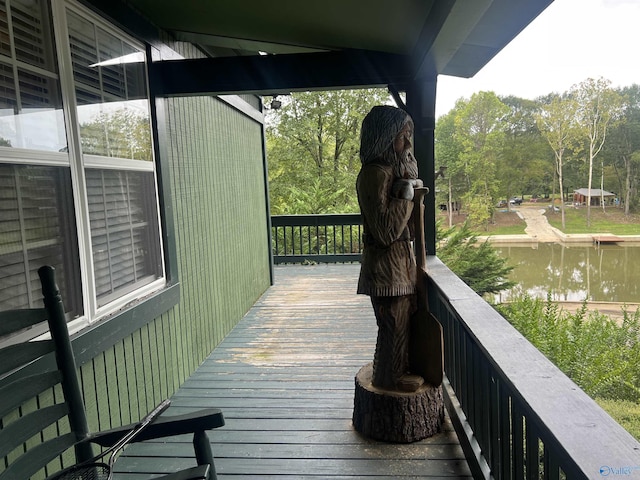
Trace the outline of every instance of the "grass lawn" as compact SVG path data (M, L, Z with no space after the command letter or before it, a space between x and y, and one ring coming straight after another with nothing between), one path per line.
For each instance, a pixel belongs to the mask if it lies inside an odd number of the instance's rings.
M568 206L565 212L565 229L562 228L561 213L547 211L546 216L550 224L567 234L582 233L608 233L620 235L629 235L640 234L640 215L636 214L630 214L626 218L622 210L614 207L608 207L605 212L599 207L591 207L591 226L587 227L586 217L587 211L586 207L573 208Z
M640 235L640 214L632 214L625 216L622 210L614 207L608 207L605 212L599 207L591 207L591 227L586 226L586 207L574 208L569 205L565 211L565 226L563 230L560 212L552 212L547 209L546 216L550 224L567 234L590 233L609 233L617 235ZM493 220L486 230L482 228L474 229L474 233L480 236L495 235L505 235L524 234L526 223L519 217L515 211L509 211L501 209L496 209ZM453 224L463 224L467 217L466 213L456 213L453 217ZM445 212L440 212L437 216L443 227L448 226L448 218ZM540 206L544 208L545 204Z
M519 217L515 211L496 210L494 214L493 222L489 225L487 229L474 229L474 233L479 236L496 235L513 235L525 233L526 223ZM453 215L453 221L454 225L461 224L466 220L467 215L463 213ZM448 218L446 214L440 213L437 220L441 221L443 227L448 227Z
M501 224L498 222L492 225L490 225L488 231L483 233L481 232L476 232L480 235L486 236L487 235L517 235L524 234L525 232L526 223L520 219L520 223L512 224Z
M623 427L637 439L640 440L640 405L629 401L619 400L596 399L597 403Z
M640 235L640 214L632 214L625 216L622 210L609 206L605 212L599 207L591 207L591 227L586 227L586 207L574 208L569 205L565 211L565 226L563 230L560 212L552 212L547 209L546 216L550 224L567 234L590 233L609 233L617 235ZM524 234L526 223L519 217L515 211L508 211L500 209L495 210L493 221L486 230L482 228L475 229L474 233L480 236ZM456 213L453 217L453 224L463 224L467 217L466 213ZM445 211L438 214L439 220L444 227L448 226L448 218ZM540 206L544 208L545 204Z

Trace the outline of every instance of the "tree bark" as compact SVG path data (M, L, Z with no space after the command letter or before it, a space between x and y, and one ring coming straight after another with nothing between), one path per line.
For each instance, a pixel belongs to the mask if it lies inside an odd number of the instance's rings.
M444 415L444 408L442 386L434 387L426 383L416 391L411 393L378 389L371 384L372 364L370 363L361 368L355 378L355 390L353 420L354 427L357 431L370 438L381 441L401 443L409 443L430 437L441 431Z
M625 190L625 203L624 212L625 216L628 216L630 211L631 189L631 158L625 158L626 169Z

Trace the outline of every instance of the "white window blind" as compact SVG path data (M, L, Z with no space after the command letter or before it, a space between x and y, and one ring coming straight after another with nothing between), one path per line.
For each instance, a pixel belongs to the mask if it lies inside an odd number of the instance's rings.
M138 172L95 169L86 169L88 200L92 236L93 256L97 295L100 306L110 300L114 295L155 280L158 276L161 266L158 261L160 244L156 234L158 227L155 218L154 206L148 199L153 198L153 175L145 172Z
M73 210L70 197L70 178L69 169L65 167L53 167L0 164L0 305L3 309L41 306L42 297L37 269L44 264L53 265L59 271L58 282L65 299L67 310L80 315L80 300L72 282L66 281L66 274L70 271L77 275L77 251Z

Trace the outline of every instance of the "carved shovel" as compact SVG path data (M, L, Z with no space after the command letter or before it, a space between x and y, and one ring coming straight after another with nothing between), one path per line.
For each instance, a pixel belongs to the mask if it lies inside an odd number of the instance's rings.
M426 382L434 386L438 386L442 383L444 362L443 341L443 335L442 326L429 310L427 292L426 255L424 225L424 197L429 191L429 187L419 187L414 189L414 206L412 217L415 229L415 244L417 268L416 282L417 292L417 310L411 320L411 329L409 343L409 360L411 372L424 378Z

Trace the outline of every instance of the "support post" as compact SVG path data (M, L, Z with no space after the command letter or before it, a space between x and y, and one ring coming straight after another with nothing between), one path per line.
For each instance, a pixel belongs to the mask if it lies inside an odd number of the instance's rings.
M425 219L424 217L426 251L427 255L434 255L436 251L436 226L435 183L435 161L434 146L436 83L437 83L435 73L432 77L416 79L407 87L407 109L414 121L414 151L418 164L419 176L432 193L425 198Z

